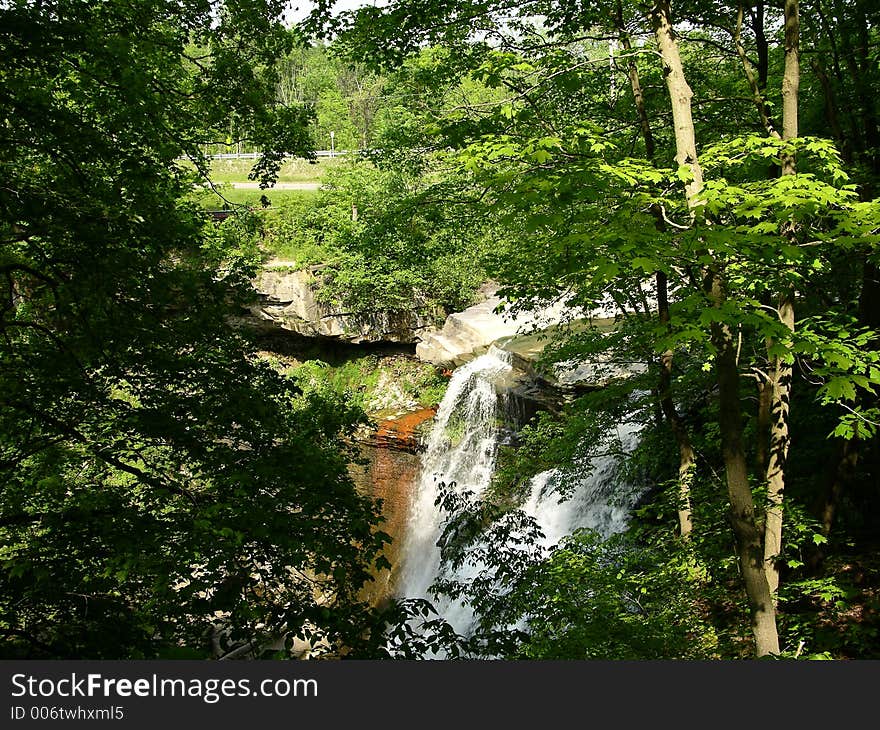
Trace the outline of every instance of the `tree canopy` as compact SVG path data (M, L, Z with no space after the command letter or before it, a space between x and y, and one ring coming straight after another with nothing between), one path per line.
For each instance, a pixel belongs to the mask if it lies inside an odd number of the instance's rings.
M309 109L276 103L276 59L290 49L291 34L279 21L284 2L61 2L9 2L0 9L0 164L4 181L0 195L0 290L2 297L0 353L0 529L2 536L0 631L4 656L107 658L216 655L250 641L256 647L308 626L333 651L360 640L355 617L366 612L357 595L383 543L375 504L354 491L336 435L358 419L346 406L300 390L253 357L253 347L227 321L245 292L255 261L232 226L219 231L186 196L207 170L204 148L230 132L264 150L253 175L268 181L285 154L310 156Z
M829 639L821 626L848 611L844 556L860 560L876 545L880 353L880 124L876 105L880 12L866 0L691 3L402 0L332 15L333 0L319 0L298 28L283 25L284 1L10 1L0 5L0 573L0 652L9 657L204 657L273 646L288 657L305 641L332 656L417 656L439 642L473 655L542 658L785 655L876 652L868 633ZM485 278L497 280L513 309L565 300L574 313L612 302L618 327L562 326L545 359L604 357L647 365L637 376L535 418L504 452L488 504L443 504L485 539L482 547L446 545L449 560L483 562L476 580L437 587L472 602L480 631L455 638L440 619L415 633L405 617L431 613L425 603L398 603L385 615L362 600L362 587L385 563L379 506L353 488L343 439L364 418L352 398L278 373L259 357L247 332L232 325L271 246L287 246L299 266L322 265L321 298L352 310L464 307ZM629 469L653 488L626 535L601 545L592 535L573 535L548 555L521 554L504 546L505 529L530 531L518 511L524 480L541 469L587 458L605 430L625 417L645 426ZM268 188L288 155L311 160L332 131L336 147L360 152L327 176L315 199L281 211L241 211L220 225L195 203L194 187L211 187L209 153L232 148L260 151L249 177ZM397 647L383 635L393 617ZM864 612L877 596L862 590Z

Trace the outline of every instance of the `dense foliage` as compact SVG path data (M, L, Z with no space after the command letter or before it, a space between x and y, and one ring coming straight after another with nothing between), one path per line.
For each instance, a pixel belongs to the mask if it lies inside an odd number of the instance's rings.
M426 186L425 176L415 176L400 168L380 169L365 160L335 166L324 175L323 186L314 200L295 206L289 206L267 216L265 247L295 267L317 269L318 299L352 312L399 311L416 310L427 317L439 318L469 305L486 276L482 263L486 235L481 226L467 227L443 215L443 208L451 202L418 195Z
M12 657L145 657L300 651L303 639L328 655L420 657L441 645L452 655L523 658L877 657L880 424L880 119L876 99L880 14L868 0L682 3L400 0L332 17L324 0L298 30L282 26L283 2L11 0L0 5L0 611L0 654ZM353 489L340 436L352 433L379 382L373 359L338 369L313 361L286 377L257 356L253 344L226 321L247 298L256 266L269 254L313 270L322 300L353 312L418 309L437 316L467 305L487 277L498 281L515 308L565 299L573 312L613 308L617 327L575 326L545 350L547 361L593 358L640 367L637 376L576 399L559 414L541 414L504 453L487 500L443 499L450 518L441 542L445 560L479 566L473 581L440 583L437 590L470 601L478 622L473 636L458 637L421 602L393 604L384 616L361 600L361 587L384 564L378 506ZM558 466L571 489L614 424L639 422L642 443L629 457L625 482L646 488L627 532L608 541L580 532L544 553L534 524L517 509L531 475ZM208 184L210 151L261 150L250 177L269 187L287 155L305 158L330 146L360 152L331 169L315 197L213 224L194 201L193 186ZM436 373L417 372L411 395L424 406L443 390Z
M9 2L0 7L0 164L4 181L0 195L0 584L0 653L9 657L107 658L220 655L232 647L303 637L303 628L326 638L326 651L359 645L366 611L356 596L383 544L375 504L354 492L336 436L353 421L346 403L304 392L255 359L250 345L226 323L253 272L253 230L246 221L218 232L185 197L206 166L203 148L229 130L264 149L253 175L269 181L284 154L309 155L308 109L274 104L276 59L290 49L290 34L278 21L284 3L160 2Z
M428 133L425 118L439 98L444 105L479 104L499 96L495 91L466 75L449 74L450 54L442 49L431 49L412 59L394 73L372 76L383 92L370 98L370 133L360 135L370 143L358 145L359 155L351 154L325 172L318 196L289 204L267 213L265 246L271 253L300 267L320 266L319 296L325 301L355 312L420 309L425 315L438 317L471 304L477 289L486 280L486 261L494 235L483 213L472 205L474 197L466 191L458 165ZM326 93L339 95L342 108L350 111L350 124L363 108L356 86L351 86L336 57L317 46L306 52L296 51L279 65L293 94L308 99L317 77L328 85ZM320 120L323 108L320 96L313 105ZM444 73L443 86L437 86L436 73ZM360 67L352 67L347 73L364 73Z
M669 505L678 521L676 537L666 522L667 539L693 555L708 582L691 586L720 631L751 625L758 654L818 652L877 652L869 643L837 641L817 629L830 613L851 611L843 597L856 595L868 638L877 599L868 577L859 590L834 585L847 556L868 554L876 542L878 386L878 295L877 110L869 90L877 83L878 13L866 2L765 4L575 3L418 3L400 0L382 8L364 8L326 24L319 17L330 3L320 3L306 27L332 35L351 57L383 69L425 58L434 64L435 101L396 140L411 152L442 148L457 165L459 196L491 220L493 246L488 269L519 307L561 298L590 310L600 303L616 308L623 326L612 338L581 329L557 348L559 358L605 356L647 366L641 385L651 395L635 415L668 438L651 440L656 503ZM546 418L524 434L522 449L501 466L498 507L510 506L525 473L588 450L592 433L621 407L593 403L592 410L573 407L565 426ZM502 631L517 618L491 602L491 586L506 600L503 585L487 577L486 592L472 599L486 610L486 625ZM463 76L489 90L478 103L446 104L449 83L461 86ZM563 604L569 599L571 555L561 551L557 583L538 582ZM586 618L599 595L586 587L574 593ZM745 605L732 598L738 570L743 581ZM863 557L856 572L874 576L875 566ZM546 641L544 615L529 619ZM734 643L721 643L720 655L739 655ZM601 582L601 559L585 572ZM468 587L444 585L442 589L467 596ZM571 615L567 631L588 630ZM636 535L636 546L658 538ZM625 568L619 589L627 594Z

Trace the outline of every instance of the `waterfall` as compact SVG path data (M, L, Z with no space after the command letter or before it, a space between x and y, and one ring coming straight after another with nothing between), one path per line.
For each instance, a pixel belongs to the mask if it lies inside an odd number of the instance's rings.
M470 607L449 599L434 600L427 590L441 574L440 551L436 544L441 534L444 516L436 503L442 482L459 493L468 492L479 498L491 483L500 435L499 393L516 380L510 354L493 346L488 353L455 370L437 414L422 457L422 468L402 547L398 592L402 597L430 599L440 615L462 634L467 634L474 620ZM637 442L639 427L631 423L621 423L606 439L617 446L617 452L595 457L580 467L569 499L560 500L557 490L562 480L572 481L571 470L550 469L532 478L529 495L521 509L536 520L544 535L540 548L550 548L578 527L592 528L607 536L625 529L630 506L638 495L632 489L621 487L616 474L620 448L629 451ZM479 571L480 566L463 565L453 577L465 581Z
M413 598L428 598L428 589L440 573L440 556L436 543L441 533L442 515L435 501L439 494L439 484L455 485L456 492L470 491L479 496L489 485L493 473L498 442L498 386L512 375L510 355L492 347L488 353L455 370L437 413L423 456L421 473L402 550L402 563L398 589L402 596ZM467 628L446 613L461 614L460 607L446 605L444 615L459 630ZM461 619L467 622L467 616L462 614Z
M630 510L642 491L621 482L618 476L620 454L629 452L636 446L641 426L631 422L623 422L605 437L607 444L613 449L612 453L593 457L578 470L584 475L576 479L570 499L559 500L560 481L572 479L569 472L554 468L532 477L530 495L521 509L534 518L544 534L543 547L550 547L557 544L564 537L579 528L593 529L605 538L623 531L627 525Z

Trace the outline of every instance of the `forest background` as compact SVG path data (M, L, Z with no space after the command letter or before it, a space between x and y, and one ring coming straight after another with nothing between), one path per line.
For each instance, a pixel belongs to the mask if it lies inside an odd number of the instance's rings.
M878 13L869 2L687 3L400 2L332 17L324 1L298 29L285 26L283 2L59 2L5 2L0 33L2 92L0 467L3 471L0 625L5 656L96 657L212 656L219 623L230 646L258 646L279 635L315 640L334 656L419 656L439 646L454 655L547 658L871 657L877 655L877 387L880 382L877 182L880 168ZM227 316L246 300L254 273L271 256L322 269L322 300L359 312L405 310L415 301L442 313L460 309L490 277L517 308L565 297L574 309L612 300L621 325L610 335L577 326L547 349L548 359L606 355L650 364L643 374L586 396L529 424L501 459L491 499L451 515L456 537L490 525L497 542L478 581L438 588L471 601L480 623L474 636L454 637L439 618L413 628L431 608L420 600L368 606L358 591L384 561L379 508L350 483L344 437L365 417L342 385L275 369ZM651 489L626 534L605 543L577 534L549 554L517 559L505 546L527 478L548 466L576 469L623 414L646 425L628 469ZM342 159L323 166L322 189L266 198L270 206L237 205L217 182L211 154L259 150L250 178L270 189L290 155L309 161L331 133ZM468 559L467 540L448 540L446 558ZM238 213L219 224L204 213L223 204Z

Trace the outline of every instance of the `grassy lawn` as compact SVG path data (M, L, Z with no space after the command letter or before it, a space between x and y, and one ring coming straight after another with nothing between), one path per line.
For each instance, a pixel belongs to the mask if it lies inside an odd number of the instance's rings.
M319 158L317 162L313 164L301 159L294 159L288 160L282 165L278 178L278 182L308 183L318 183L327 169L339 163L344 158ZM211 179L216 183L229 182L244 182L248 180L248 174L256 160L250 159L224 159L212 161Z
M279 216L288 217L309 207L319 194L317 187L322 181L323 174L330 168L340 164L344 158L339 157L333 159L321 158L313 165L302 159L287 160L283 165L278 176L278 183L310 184L316 187L312 189L280 189L236 188L231 184L249 182L247 177L255 160L249 159L225 159L212 161L211 178L217 192L209 188L195 187L190 198L203 208L209 210L224 210L233 206L247 205L256 211L265 211L264 219L268 221ZM306 262L322 260L326 252L313 244L304 246L302 241L292 240L285 235L270 235L263 244L268 254L281 258ZM264 195L270 204L264 208L262 199ZM269 225L269 230L274 230L275 226Z
M222 197L210 190L196 191L192 193L202 206L208 209L223 209L227 202L234 204L261 207L261 196L265 194L273 207L281 206L310 198L317 194L317 190L284 190L234 189L231 184L248 182L248 175L255 161L251 159L225 159L212 161L211 177ZM278 177L278 183L299 183L320 184L326 170L340 163L343 158L320 158L315 164L299 159L288 160L283 164Z
M317 195L318 190L271 190L263 191L259 190L235 189L228 186L218 186L223 198L209 190L194 194L202 207L212 210L223 209L226 201L234 204L251 206L257 208L261 207L261 196L265 194L273 207L283 206L299 200L306 200Z

